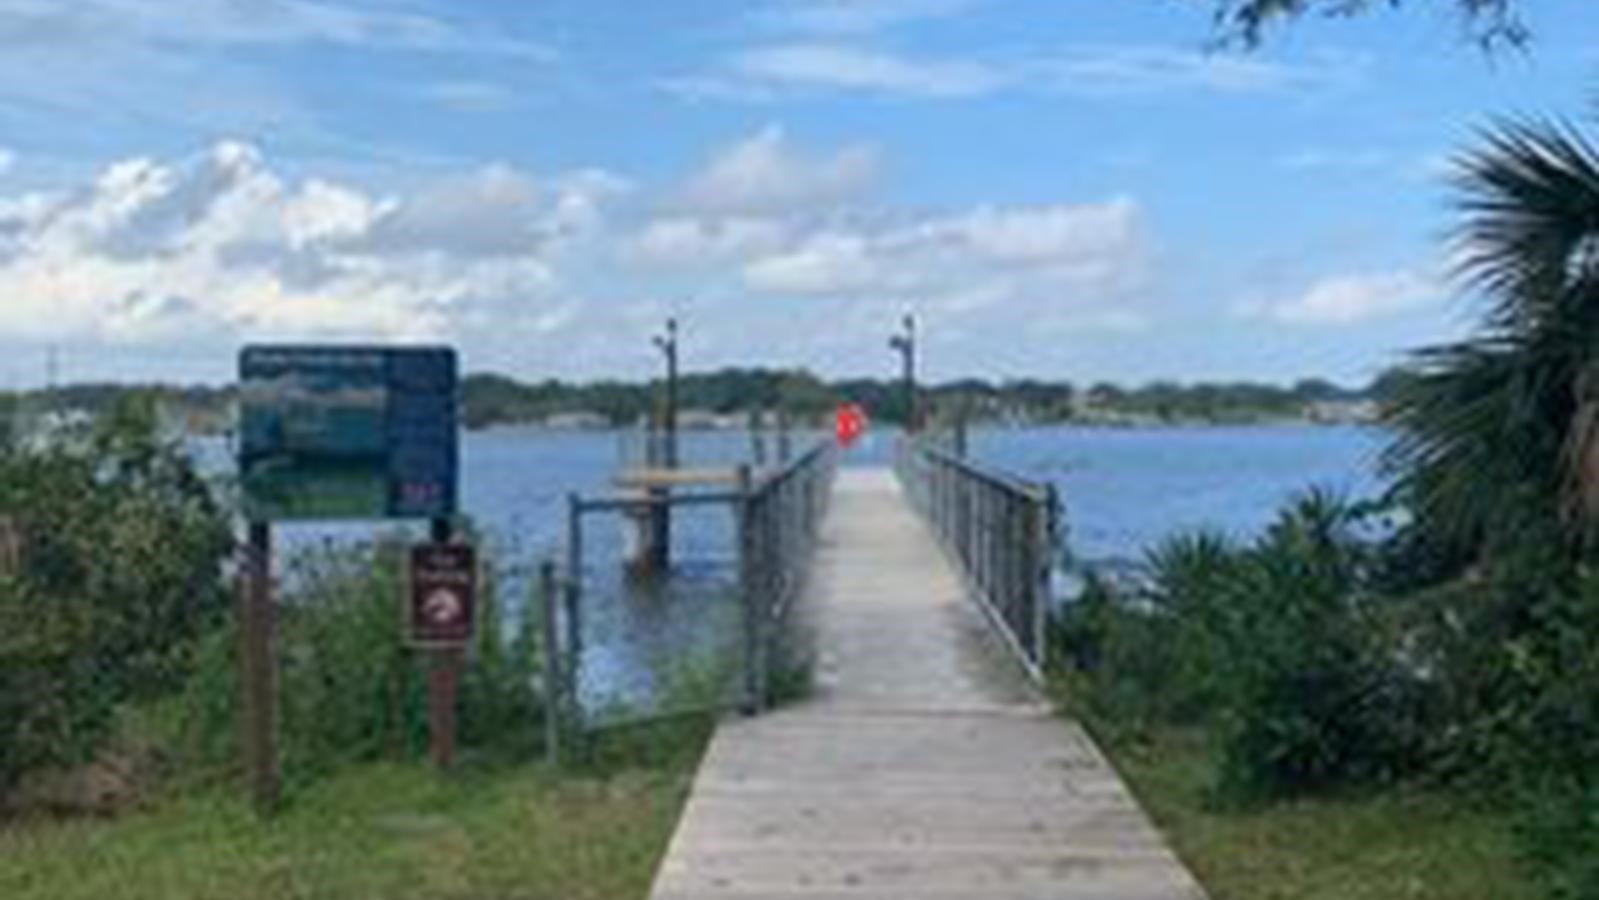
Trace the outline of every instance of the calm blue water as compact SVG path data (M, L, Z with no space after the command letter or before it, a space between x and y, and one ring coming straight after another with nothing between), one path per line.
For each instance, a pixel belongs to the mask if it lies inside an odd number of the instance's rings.
M1069 545L1075 557L1086 562L1139 559L1151 544L1174 532L1201 527L1217 528L1242 539L1260 532L1290 496L1316 484L1356 497L1372 496L1382 490L1375 463L1387 436L1379 429L1350 426L1298 426L1274 425L1200 428L1111 429L1071 427L975 432L970 442L972 456L1029 479L1054 483L1065 506Z
M1290 495L1315 483L1363 496L1379 489L1373 463L1384 439L1380 430L1333 426L1118 429L1068 427L976 430L969 440L973 457L1026 478L1054 482L1064 502L1072 556L1085 563L1136 561L1150 544L1176 531L1207 525L1244 538L1261 530ZM681 511L675 517L673 578L656 585L629 584L621 572L624 524L616 514L595 514L585 519L583 696L590 707L646 702L699 661L725 659L737 645L739 632L732 583L731 511L717 507ZM559 559L566 535L567 493L606 494L621 459L636 455L635 440L615 432L570 432L516 428L464 434L462 445L462 504L496 562L506 606L517 610L528 597L530 571L543 558ZM685 433L682 454L684 464L727 464L751 459L751 439L740 432ZM280 545L286 554L310 542L358 540L393 526L314 524L280 527ZM878 430L845 454L843 465L887 465L897 434ZM226 451L218 445L202 448L210 464L225 469ZM794 438L796 452L817 436Z

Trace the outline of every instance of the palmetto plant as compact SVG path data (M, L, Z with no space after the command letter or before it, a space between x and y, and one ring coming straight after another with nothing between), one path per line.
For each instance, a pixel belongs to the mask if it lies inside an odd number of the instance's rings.
M1423 525L1475 559L1535 539L1553 538L1575 553L1591 549L1599 520L1599 153L1573 130L1550 123L1504 123L1487 132L1480 147L1459 160L1462 223L1457 235L1461 281L1483 297L1488 305L1478 331L1462 341L1420 350L1392 397L1389 418L1400 434L1386 458Z

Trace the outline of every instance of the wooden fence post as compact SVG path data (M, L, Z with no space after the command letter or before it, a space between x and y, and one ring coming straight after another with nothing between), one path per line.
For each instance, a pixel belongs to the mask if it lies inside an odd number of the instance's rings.
M275 611L273 607L271 561L272 547L270 522L250 521L247 525L240 593L240 652L243 713L241 717L243 753L252 802L257 813L263 816L273 814L279 805L281 790L278 751L278 684L275 648Z

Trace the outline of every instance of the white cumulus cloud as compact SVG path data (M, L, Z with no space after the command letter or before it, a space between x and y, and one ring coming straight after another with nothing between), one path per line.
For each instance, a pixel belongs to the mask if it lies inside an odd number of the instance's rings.
M1296 297L1250 310L1280 322L1304 325L1344 325L1393 316L1425 305L1441 298L1443 290L1437 280L1408 270L1338 275L1317 280Z
M693 216L674 215L649 221L622 248L623 257L632 263L670 268L723 264L777 251L789 240L791 229L787 223L775 219L739 216L703 218Z
M874 154L846 147L832 153L801 154L775 125L722 150L665 195L673 199L622 237L618 257L630 270L700 277L724 291L736 290L752 302L807 302L822 315L839 304L917 306L976 323L988 312L1011 324L1026 318L1030 328L1124 328L1142 315L1125 307L1127 299L1141 296L1153 279L1150 243L1139 205L1130 198L1021 205L981 204L942 210L906 210L887 203L866 189L880 167Z
M138 158L112 163L89 183L58 191L0 198L0 329L0 336L29 339L72 339L113 343L204 338L355 336L366 338L415 338L445 335L455 322L492 308L501 312L555 287L561 253L599 228L602 207L619 188L615 179L593 171L538 184L524 172L498 165L453 175L407 195L380 196L320 179L289 180L272 170L258 150L243 143L223 142L196 156L173 161Z
M739 214L765 213L834 204L857 195L875 180L879 169L879 153L868 144L853 144L827 154L808 154L793 145L780 126L770 125L716 154L703 169L691 176L679 191L679 202L687 209L700 213Z
M788 247L749 259L742 272L750 287L770 292L825 296L863 292L962 296L962 308L970 308L977 296L996 302L1020 292L1044 291L1066 296L1068 286L1092 286L1115 292L1147 275L1147 243L1137 204L1123 197L1100 203L1064 204L1008 207L985 205L951 213L832 222L815 227Z

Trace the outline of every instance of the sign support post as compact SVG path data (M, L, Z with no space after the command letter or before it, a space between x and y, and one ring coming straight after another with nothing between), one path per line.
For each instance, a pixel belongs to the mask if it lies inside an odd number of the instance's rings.
M280 797L280 778L278 756L278 699L275 645L275 624L271 580L271 527L268 522L253 520L248 523L240 592L242 718L242 741L252 803L259 814L268 815L276 810Z
M429 676L428 681L430 744L429 756L435 767L442 772L448 771L453 765L455 750L456 717L459 680L463 649L458 646L439 646L429 650ZM431 520L430 535L433 544L442 546L450 544L452 528L448 519L436 518Z

